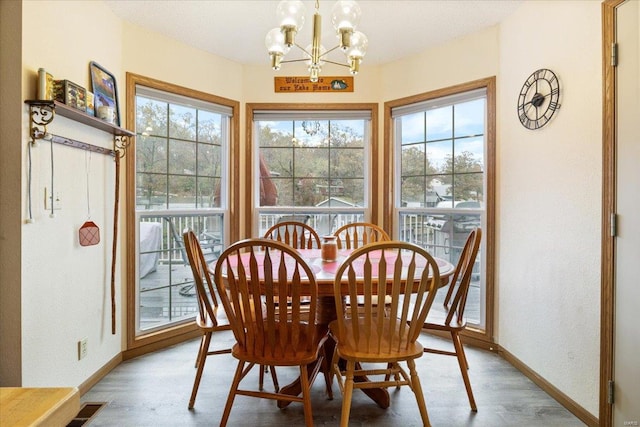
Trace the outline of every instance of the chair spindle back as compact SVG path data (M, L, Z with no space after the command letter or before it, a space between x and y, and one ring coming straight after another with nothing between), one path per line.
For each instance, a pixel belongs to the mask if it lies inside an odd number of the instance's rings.
M435 297L440 281L438 265L432 256L425 250L410 243L395 241L389 241L370 244L355 250L338 269L334 285L334 291L338 312L337 321L340 337L346 337L348 329L354 333L346 338L352 342L352 347L382 354L390 354L407 348L416 341ZM348 287L348 295L351 300L356 300L358 295L363 295L361 307L346 304L341 296L343 283ZM377 304L376 300L383 300L389 296L390 303L385 305ZM352 328L345 328L346 322L351 322Z
M337 238L337 244L339 249L355 249L370 243L381 241L387 241L391 240L388 234L380 227L371 223L360 222L354 223L346 224L336 230L334 234Z
M218 309L218 302L215 288L208 265L197 237L193 231L190 230L183 233L183 237L184 245L190 267L191 267L197 292L196 292L200 317L203 320L208 319L216 327L218 323L216 313Z
M310 226L304 223L295 221L284 221L274 225L266 231L264 237L285 243L297 249L303 249L320 248L321 241L319 236L315 230Z
M450 325L455 316L456 322L461 323L464 321L464 312L474 266L481 240L482 234L481 228L475 228L468 236L455 269L454 273L451 279L448 291L444 301L444 306L447 311L447 316L444 324ZM459 286L455 287L459 280Z
M308 322L304 319L314 319L317 305L317 287L314 275L310 267L291 246L275 240L262 238L243 240L232 245L223 252L217 262L214 275L217 288L237 342L244 352L258 358L277 360L281 364L289 358L293 360L302 353L317 351L316 328L313 321ZM287 297L291 302L287 310L278 310L278 300ZM300 296L309 296L309 303L304 305L304 317Z

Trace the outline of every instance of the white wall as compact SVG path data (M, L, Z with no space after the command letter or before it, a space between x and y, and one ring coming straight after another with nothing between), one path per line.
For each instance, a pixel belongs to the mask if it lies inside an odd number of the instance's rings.
M98 153L91 154L89 183L91 206L91 219L100 227L101 241L97 246L81 247L78 242L78 230L87 218L87 176L85 166L89 159L86 151L54 144L54 190L60 194L62 208L53 219L44 209L44 188L51 186L50 143L40 142L32 150L32 178L31 189L34 223L22 225L22 386L77 386L122 351L123 325L121 314L123 305L122 264L118 257L117 282L117 334L111 335L110 272L114 193L114 159ZM102 2L53 1L24 1L22 11L23 33L23 64L22 91L23 99L34 99L36 95L36 71L43 66L58 79L66 79L86 88L90 87L89 78L89 61L94 60L115 74L118 84L124 84L121 60L122 24ZM58 116L48 128L49 132L112 149L112 135ZM23 171L23 218L27 219L28 129L28 109L24 106L21 166ZM77 340L88 338L88 356L79 362L77 355ZM124 96L120 90L120 112L124 115Z
M500 60L498 108L499 112L497 246L499 329L498 339L501 346L594 415L598 415L600 310L600 249L602 136L601 119L601 34L600 1L537 1L527 3L500 25ZM562 91L561 108L549 124L537 131L530 131L520 125L516 112L516 102L519 91L529 74L540 68L550 68L560 77Z

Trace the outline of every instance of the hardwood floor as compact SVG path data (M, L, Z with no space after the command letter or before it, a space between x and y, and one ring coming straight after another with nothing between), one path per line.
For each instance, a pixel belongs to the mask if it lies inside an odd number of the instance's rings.
M144 427L149 426L218 426L237 361L229 354L208 357L194 410L188 411L187 406L195 373L194 362L199 340L193 340L160 351L123 362L82 397L81 402L107 402L106 406L97 413L90 426ZM478 413L471 412L456 359L452 357L427 354L416 361L432 426L563 426L583 426L584 424L498 355L487 351L466 347L470 367L469 374L478 407ZM390 389L391 405L387 410L378 407L360 391L354 391L351 413L350 426L420 426L421 421L414 397L409 389ZM238 396L229 419L230 426L304 426L303 405L293 404L280 411L274 401ZM315 425L335 426L339 424L342 396L334 381L334 401L327 400L323 380L320 375L313 386L313 412ZM214 334L214 348L229 347L233 342L232 333ZM280 385L286 384L296 376L296 370L280 368L278 374ZM427 345L447 345L446 341L423 334L421 341ZM244 384L258 384L257 372L253 372L244 380ZM272 387L269 376L265 376L265 387Z

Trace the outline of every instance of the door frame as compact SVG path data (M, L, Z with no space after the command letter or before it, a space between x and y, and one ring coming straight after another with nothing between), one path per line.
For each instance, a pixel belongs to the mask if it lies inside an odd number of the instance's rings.
M614 285L615 275L615 240L611 233L612 217L616 211L616 184L615 180L616 166L615 150L616 146L616 113L615 96L616 90L615 67L611 64L612 50L612 45L616 40L615 36L616 22L615 18L616 8L626 0L603 0L602 5L602 35L603 109L603 156L602 165L603 169L602 198L601 257L601 320L600 365L599 419L600 426L607 427L612 426L613 416L612 405L608 403L608 382L613 379L614 365L614 319L615 289Z

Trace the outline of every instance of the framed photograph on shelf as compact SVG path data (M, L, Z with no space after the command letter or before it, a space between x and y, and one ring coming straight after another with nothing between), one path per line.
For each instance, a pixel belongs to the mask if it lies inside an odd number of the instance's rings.
M92 90L94 94L94 105L95 115L99 118L114 124L120 127L120 118L118 102L116 80L113 74L92 60L90 63L90 73L92 86Z

